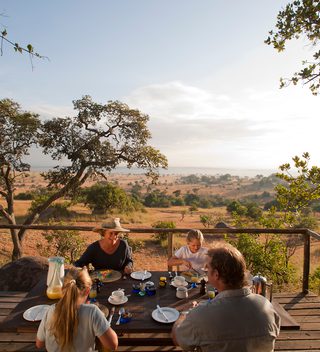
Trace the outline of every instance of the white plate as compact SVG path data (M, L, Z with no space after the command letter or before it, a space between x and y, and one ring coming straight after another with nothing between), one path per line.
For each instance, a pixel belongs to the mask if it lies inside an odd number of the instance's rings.
M152 318L157 321L163 323L172 323L176 321L179 317L180 314L179 311L173 308L167 307L161 307L162 311L164 312L168 319L168 321L165 320L164 316L160 313L158 309L155 309L152 313Z
M114 305L119 305L124 304L128 301L128 297L126 296L124 296L123 300L118 302L114 301L111 296L109 296L108 301L110 303Z
M50 305L38 305L30 308L23 313L23 317L25 320L32 321L41 321L47 311L49 309Z
M147 271L145 275L144 272L145 271L136 271L131 273L131 277L134 279L140 280L144 279L143 280L150 278L152 274L151 273Z
M187 281L182 284L183 285L177 285L172 279L171 284L172 286L177 288L178 287L183 287L188 286L188 282Z

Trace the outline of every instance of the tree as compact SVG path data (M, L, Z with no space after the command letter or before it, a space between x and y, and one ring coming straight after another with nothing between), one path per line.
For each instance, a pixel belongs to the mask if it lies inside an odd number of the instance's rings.
M133 198L127 195L124 190L110 183L104 184L100 184L98 183L84 190L85 203L91 209L93 214L105 214L111 211L116 208L121 212L128 212L133 211L139 209L139 204L141 209L142 204Z
M312 203L314 201L320 199L320 168L316 166L309 167L310 156L307 152L302 154L302 158L296 156L292 158L296 170L292 173L291 166L289 163L284 164L279 167L282 172L276 174L285 183L275 186L276 194L276 199L279 204L281 210L285 211L286 217L286 221L293 226L306 221L304 217L308 215L308 208Z
M23 161L24 157L29 154L29 150L31 146L36 144L37 140L37 133L40 125L40 121L37 114L22 111L19 104L7 99L0 100L0 196L5 200L7 207L0 206L0 215L5 218L8 223L12 225L16 225L16 220L14 212L14 194L16 182L26 174L30 169L30 165ZM21 247L22 235L18 234L16 230L11 229L11 236L14 247L13 254L13 258L16 259L20 257L22 253L22 245Z
M22 154L14 148L6 150L1 146L0 156L7 161L7 167L1 175L1 186L5 191L8 199L13 199L14 187L14 178L15 172L25 171L16 168L16 164L26 154L34 138L43 149L43 153L49 156L59 164L48 171L41 174L47 183L48 194L33 207L24 221L23 225L30 225L37 221L39 215L58 199L67 196L73 199L86 180L99 175L106 179L105 173L109 172L120 164L125 165L129 168L133 166L146 170L146 174L154 180L158 177L158 167L167 168L167 158L157 150L147 144L151 136L147 126L149 116L142 113L138 110L130 109L127 105L117 101L111 101L104 105L93 102L90 96L85 96L81 99L73 102L77 115L73 117L57 118L43 122L40 126L36 125L37 131L33 131L32 140L27 145L21 142L23 147L26 152ZM22 256L22 244L25 234L25 228L18 231L13 230L14 236L14 246L12 258L16 259ZM11 129L6 135L9 142L15 146L20 140L19 134ZM0 113L3 123L7 120L0 106ZM0 210L3 215L9 215L3 208ZM67 160L68 164L64 165L60 160ZM11 214L13 214L13 200L11 204ZM20 115L15 111L14 118ZM11 216L7 220L13 221Z
M276 26L277 30L269 32L270 36L265 41L266 44L271 45L279 52L284 51L286 42L292 39L297 39L303 36L308 39L311 45L316 48L320 37L320 0L294 0L294 1L286 5L285 9L278 13ZM292 78L288 79L280 78L280 88L287 86L290 82L296 85L300 81L304 84L308 84L312 94L317 95L320 87L320 50L316 50L313 55L313 62L303 61L302 63L303 67L300 71L293 74Z

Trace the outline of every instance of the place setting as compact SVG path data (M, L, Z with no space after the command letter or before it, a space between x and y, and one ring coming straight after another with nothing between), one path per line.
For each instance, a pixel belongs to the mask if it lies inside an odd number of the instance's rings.
M51 305L38 305L31 307L24 312L23 314L23 318L28 321L41 321L45 315L50 306Z
M156 309L152 311L152 318L158 322L163 323L169 324L174 322L178 319L180 314L178 310L174 308L168 307L160 307L158 304L156 308Z
M122 278L122 273L119 271L118 271L111 269L106 269L104 270L99 270L93 271L90 275L93 280L97 279L101 281L103 283L113 282L118 280Z
M134 280L139 280L143 281L150 278L152 275L149 271L145 270L141 271L135 271L130 274L131 278L136 279Z
M112 304L113 305L121 305L126 303L127 301L128 303L128 298L125 294L123 289L119 289L117 290L112 292L110 296L108 298L108 302Z
M176 288L180 287L184 287L188 286L188 283L185 277L183 276L175 276L172 280L170 284L172 284L170 285Z

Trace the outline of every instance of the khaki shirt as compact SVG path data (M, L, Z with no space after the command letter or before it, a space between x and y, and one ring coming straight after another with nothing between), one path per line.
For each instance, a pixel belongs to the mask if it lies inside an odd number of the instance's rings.
M256 294L252 294L249 288L243 288L235 290L227 290L219 293L212 301L202 304L190 311L186 318L176 329L176 338L178 343L183 349L188 351L193 350L208 352L212 352L216 351L223 352L270 352L274 350L274 346L275 340L279 333L280 327L280 318L270 302L264 297Z

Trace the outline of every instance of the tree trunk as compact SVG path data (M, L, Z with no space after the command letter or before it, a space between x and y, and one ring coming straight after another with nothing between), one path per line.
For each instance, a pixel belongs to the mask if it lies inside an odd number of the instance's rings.
M21 258L23 254L22 244L18 236L18 231L15 229L11 229L11 234L13 245L12 257L12 261L14 261Z

